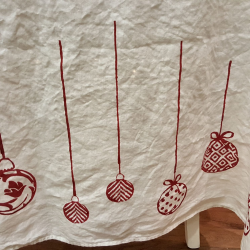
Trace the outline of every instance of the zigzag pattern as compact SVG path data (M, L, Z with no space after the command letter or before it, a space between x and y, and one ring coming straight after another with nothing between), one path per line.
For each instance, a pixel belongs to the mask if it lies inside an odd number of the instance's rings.
M72 201L70 202L65 204L63 209L65 217L71 222L76 224L79 223L84 223L89 217L89 212L87 208L83 205L78 202Z
M134 192L134 189L133 184L126 180L122 179L118 180L117 180L109 184L106 191L106 194L109 200L110 200L113 202L123 202L129 200L132 196Z

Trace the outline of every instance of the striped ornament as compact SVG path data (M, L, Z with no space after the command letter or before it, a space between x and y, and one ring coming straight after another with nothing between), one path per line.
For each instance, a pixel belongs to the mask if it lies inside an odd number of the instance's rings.
M107 197L110 201L115 202L123 202L129 200L132 196L134 192L134 188L132 183L124 179L115 179L117 180L113 182L108 185L106 192Z
M71 222L76 224L79 223L83 223L88 220L89 216L89 212L87 208L83 205L81 204L77 201L72 201L70 202L65 204L63 208L64 214L67 219Z

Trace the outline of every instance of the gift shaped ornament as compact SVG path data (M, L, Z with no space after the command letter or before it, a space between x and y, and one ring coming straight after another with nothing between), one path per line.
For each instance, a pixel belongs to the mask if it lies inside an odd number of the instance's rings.
M2 155L2 159L0 159L0 215L10 215L15 213L27 206L31 202L35 195L36 191L36 181L34 176L30 173L26 171L19 169L15 169L15 165L10 159L5 157L1 136L0 133L0 150Z
M225 139L230 138L232 138L234 134L233 132L227 131L221 134L220 134L216 132L211 133L211 138L212 140L206 150L203 159L202 165L201 167L203 171L209 173L213 173L225 171L236 166L237 165L239 160L238 155L237 148L230 142Z
M157 206L158 212L164 215L169 215L175 212L181 205L186 196L187 192L187 188L185 184L183 183L179 183L180 179L181 179L181 175L180 174L176 176L174 180L165 180L163 184L164 185L168 186L168 187L162 194L159 200L158 201Z

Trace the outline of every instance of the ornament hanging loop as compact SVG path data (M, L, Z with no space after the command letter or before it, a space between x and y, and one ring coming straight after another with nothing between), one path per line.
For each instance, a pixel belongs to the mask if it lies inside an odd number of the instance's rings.
M122 178L122 181L125 177L123 174L119 173L118 175L117 173L116 180L121 180Z
M74 195L76 196L73 195L71 199L71 201L75 202L79 202L79 200L78 196Z

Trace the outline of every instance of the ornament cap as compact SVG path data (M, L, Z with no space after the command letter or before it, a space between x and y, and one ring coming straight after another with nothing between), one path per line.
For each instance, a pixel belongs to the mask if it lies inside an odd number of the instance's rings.
M76 196L72 196L71 201L75 202L79 202L79 198Z
M117 173L116 180L122 180L126 177L122 174L120 172L118 175Z
M8 170L12 170L15 169L15 164L8 158L4 158L0 159L0 171L4 171L3 172Z

